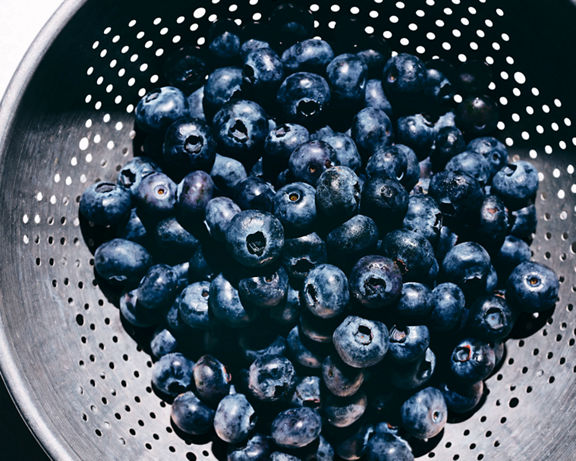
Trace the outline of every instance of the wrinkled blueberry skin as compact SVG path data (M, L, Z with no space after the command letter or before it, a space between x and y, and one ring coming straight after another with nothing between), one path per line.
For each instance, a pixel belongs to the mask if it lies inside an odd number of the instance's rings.
M204 98L204 86L202 86L191 93L187 98L188 110L190 117L206 122L206 118L204 112L204 106L203 102Z
M494 349L488 342L473 338L468 339L464 339L457 344L452 350L449 361L449 370L452 377L457 383L466 384L472 384L487 378L495 367L495 354Z
M177 186L172 179L163 173L155 172L143 178L140 183L136 192L135 199L138 211L141 218L145 217L152 220L167 216L173 212L177 201Z
M403 222L403 227L418 233L427 239L434 245L438 240L442 226L442 214L435 200L429 196L421 194L415 194L410 196L406 213Z
M485 157L480 154L475 152L466 151L461 153L460 153L450 159L445 166L446 170L462 174L466 174L476 179L481 186L485 186L490 178L490 166Z
M427 323L431 330L438 331L453 331L459 329L462 325L466 318L465 309L465 300L464 293L455 283L439 283L432 291L429 297L429 302L431 309L428 318Z
M427 317L432 307L429 300L431 290L425 285L419 282L407 282L402 285L401 295L398 302L391 307L391 312L408 322L420 322Z
M210 404L216 404L229 393L230 389L231 376L227 370L224 364L211 355L204 355L198 359L193 368L193 378L196 393L200 399Z
M233 217L241 211L240 207L231 199L227 197L214 197L206 204L205 213L205 221L211 237L218 242L224 242L226 231Z
M365 374L362 369L352 368L347 365L337 356L328 355L321 364L322 382L331 393L339 397L350 397L358 392L365 380Z
M374 255L371 255L360 258L352 269L349 278L350 289L352 299L363 307L370 309L381 309L392 305L400 298L402 287L402 276L398 268L391 259L382 256Z
M270 308L279 305L285 298L288 288L288 275L282 266L278 270L267 272L263 274L250 277L242 278L238 283L238 290L240 298L244 304L260 308Z
M418 183L420 174L420 167L416 155L412 149L407 146L400 144L396 144L389 146L380 146L368 160L366 166L366 172L369 177L379 177L397 180L409 191Z
M135 157L127 162L118 173L117 182L125 188L129 189L130 193L134 196L143 177L155 172L160 171L160 169L157 164L147 157Z
M533 165L525 161L520 161L503 166L494 176L491 190L494 194L500 197L507 207L511 210L515 210L529 205L534 202L539 183L537 170Z
M192 374L194 363L179 352L169 354L165 355L152 365L152 383L155 388L164 395L175 397L189 389L192 382Z
M390 331L389 349L386 355L396 362L407 363L416 361L423 357L430 343L430 334L428 328L424 325L414 325L410 326L394 326Z
M508 152L506 146L495 138L486 136L488 137L481 137L471 140L466 147L467 151L475 152L482 155L487 161L489 165L490 177L491 179L497 171L498 171L508 163Z
M486 280L490 270L491 262L489 254L482 246L475 242L464 242L455 246L447 253L442 262L441 269L443 280L457 284L464 292L469 294L481 292L486 289Z
M164 162L171 167L178 169L178 173L195 170L203 170L210 171L215 159L216 149L216 143L209 127L206 123L201 120L195 119L180 119L171 124L166 131L162 150Z
M377 226L373 219L367 216L361 215L355 215L329 232L326 239L329 257L330 259L340 263L350 265L351 261L368 254L375 249L378 241L379 231Z
M216 186L224 192L228 194L233 193L238 183L248 176L243 164L237 160L232 158L216 154L215 161L210 173L211 176Z
M129 190L113 183L105 182L99 182L94 184L84 191L81 197L79 205L79 211L82 216L89 221L97 225L108 226L112 226L117 225L126 221L130 215L132 203L131 195Z
M155 89L148 93L139 101L135 110L135 121L138 128L147 133L158 133L163 131L174 121L187 115L188 108L186 98L182 91L174 87L166 86L161 88Z
M446 383L441 384L439 388L445 399L448 410L457 414L464 414L470 412L479 405L484 393L484 381L479 381L467 386L456 386Z
M204 281L200 281L191 284L184 288L175 301L178 311L179 318L188 326L192 328L197 328L206 329L210 326L210 321L208 313L209 306L208 301L210 290L210 282Z
M163 356L177 351L179 347L178 341L171 332L167 329L163 329L156 332L153 336L150 343L150 350L153 357L157 359Z
M404 402L401 409L401 416L402 426L410 436L420 439L429 439L440 433L446 424L448 413L446 403L442 394L439 390L433 387L428 387L419 391Z
M217 319L229 327L237 328L249 325L253 319L253 313L245 308L240 299L238 291L221 273L210 283L209 296L209 312Z
M259 48L248 53L245 57L242 71L245 85L253 90L268 91L273 89L280 85L284 77L284 71L283 64L276 52L269 48Z
M364 102L366 107L372 107L384 111L390 118L392 115L392 106L387 97L384 91L381 80L376 79L368 79L365 86L364 98Z
M484 199L480 208L480 212L478 225L474 232L475 240L488 249L492 250L501 246L508 231L509 223L508 211L501 200L496 195L487 195Z
M268 212L273 212L273 204L276 193L272 185L259 177L253 176L249 176L237 184L235 196L237 204L243 209L255 209Z
M203 105L205 114L208 121L211 121L214 116L228 101L241 96L243 79L242 69L235 67L223 67L214 70L209 76L204 86L204 92Z
M437 128L431 151L430 152L430 158L433 170L438 171L442 170L445 166L452 158L466 149L466 146L464 136L460 130L454 126L447 126L439 129ZM469 151L474 151L472 148L468 147Z
M305 125L306 126L312 126L321 122L323 118L331 100L331 95L330 88L326 80L319 75L308 72L298 72L287 77L281 85L277 93L277 102L283 114L287 121Z
M362 59L356 55L352 54L342 54L337 56L327 65L326 70L327 80L331 87L334 98L345 101L359 101L362 97L364 93L366 83L367 67Z
M293 151L302 144L310 140L310 134L308 129L304 126L293 123L285 123L268 132L265 140L263 161L265 170L278 172L287 167L290 156Z
M296 72L311 72L322 73L326 67L334 57L333 51L329 43L323 40L317 39L308 39L297 43L286 49L282 55L282 61L287 72L293 73Z
M297 376L292 362L285 357L278 355L266 355L257 359L250 365L249 369L248 386L253 397L262 402L274 402L285 401L290 398L296 385Z
M513 327L516 318L516 314L502 296L490 295L475 300L469 307L468 320L466 327L467 331L474 337L490 342L498 342L506 339Z
M179 216L184 219L184 222L191 222L204 217L204 212L207 204L214 197L214 184L210 175L201 169L187 174L178 185L177 192L177 206Z
M361 168L362 160L354 140L349 136L347 134L334 132L320 135L317 139L318 139L327 143L334 149L335 153L336 163L342 166L347 167L355 172Z
M326 243L315 233L310 233L299 237L286 239L282 252L281 260L284 267L288 273L290 280L297 284L301 283L312 269L318 265L327 262L327 252Z
M410 230L404 229L400 229L386 234L381 242L380 247L382 254L395 262L398 267L404 281L425 281L429 279L429 274L435 263L434 251L430 242L420 234Z
M388 350L389 344L388 331L384 323L377 321L369 320L354 316L349 316L334 330L333 337L333 343L336 351L343 362L354 368L363 368L374 365L381 361Z
M335 220L341 222L346 220L356 214L360 204L361 188L358 176L350 168L342 166L337 166L328 169L322 173L317 182L316 187L316 205L319 213L331 220Z
M178 429L187 434L194 435L203 435L208 433L212 430L215 411L197 398L193 391L187 391L177 396L174 400L171 407L171 418Z
M304 376L297 384L292 397L291 402L292 406L301 407L306 406L310 408L318 409L321 402L321 379L317 376Z
M545 311L554 307L558 298L559 284L559 279L555 272L551 269L541 264L534 262L523 262L514 269L507 280L506 289L506 300L513 308L523 312L531 313Z
M422 114L417 114L401 117L397 121L397 126L396 133L398 142L411 147L417 155L419 160L422 160L428 156L434 140L436 132L434 123L430 121Z
M521 263L531 259L531 251L529 245L524 241L512 235L505 236L505 238L500 248L496 253L493 259L496 268L498 272L503 278L507 278L514 268Z
M323 141L313 140L305 143L296 148L292 153L289 159L289 168L292 175L296 180L308 183L315 186L322 173L336 164L336 154L333 148L327 143Z
M146 272L151 263L151 257L146 248L137 243L127 240L116 238L104 243L97 248L94 255L94 267L97 274L109 283L121 286L135 286Z
M322 421L320 416L317 411L307 407L299 407L283 411L278 414L272 423L271 430L271 435L277 445L284 448L301 448L309 445L319 437L322 426Z
M320 369L323 357L309 347L307 343L305 343L303 338L300 333L299 329L296 325L290 331L287 337L287 346L290 358L296 363L304 367L311 369Z
M214 416L214 429L218 437L225 442L235 444L241 443L247 440L256 423L255 411L243 394L238 393L226 396L219 403Z
M536 208L533 204L520 209L512 211L509 218L511 223L510 233L527 241L531 241L532 235L536 232L537 224Z
M322 264L312 269L308 274L304 281L303 288L301 295L301 303L314 315L321 318L333 318L341 315L347 307L350 297L348 282L347 278L343 271L336 266L328 264Z
M262 108L255 102L247 100L236 100L225 104L216 114L213 121L214 135L224 153L237 158L245 163L250 163L260 155L266 137L268 133L268 119L266 114Z
M248 440L244 446L240 447L235 446L230 448L228 454L227 461L269 461L272 447L270 438L260 434L256 434Z
M231 221L226 233L227 248L235 260L244 266L252 268L264 267L279 259L284 243L284 232L281 222L271 214L254 210L246 210L237 214Z
M376 151L379 147L387 145L391 142L393 133L391 121L385 111L372 107L366 107L356 114L353 121L351 129L351 135L355 142L361 154L366 158Z
M312 230L316 221L317 214L316 199L316 190L309 184L302 182L293 182L281 188L275 195L273 205L274 215L279 219L287 233L295 235L306 234Z
M365 181L362 187L361 202L361 210L363 214L372 218L378 225L382 229L389 229L396 228L400 226L408 208L409 198L408 194L402 185L396 179L388 179L381 177L373 177Z
M151 312L160 312L170 307L176 297L178 284L176 274L170 266L163 264L159 264L150 267L145 275L141 280L138 287L138 302L142 307Z
M360 419L366 411L367 405L367 395L363 392L359 392L351 397L342 398L327 394L322 404L322 413L326 421L331 425L335 427L342 428L349 427Z
M434 374L436 367L436 356L429 347L420 358L414 362L397 362L394 366L389 369L389 378L391 383L399 390L414 390L422 387L429 382Z
M369 439L366 451L366 461L413 461L414 457L410 445L400 437L390 433L378 433Z

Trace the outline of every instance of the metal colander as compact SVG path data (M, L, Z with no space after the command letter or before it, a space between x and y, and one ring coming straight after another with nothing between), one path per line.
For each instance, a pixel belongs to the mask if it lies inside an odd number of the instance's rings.
M65 3L34 44L7 93L0 115L0 190L3 214L0 230L4 244L0 248L0 360L4 377L27 423L51 457L60 460L195 460L214 459L211 440L184 441L171 429L168 406L150 388L151 359L124 330L116 307L110 302L95 281L92 256L83 238L78 218L78 200L86 186L100 179L112 180L133 152L133 111L139 97L162 81L160 69L164 54L176 44L203 44L210 23L225 16L243 23L261 18L263 0L161 1L72 0ZM501 107L500 138L508 145L513 159L527 158L539 168L541 182L537 200L539 224L533 247L534 259L555 268L560 277L560 299L553 315L528 322L525 337L509 340L504 366L487 382L490 391L483 406L467 420L448 424L438 444L423 451L422 457L445 460L573 460L576 446L576 390L575 255L576 251L574 167L571 159L576 143L572 129L574 106L568 107L553 83L544 89L534 81L542 75L539 70L517 65L515 55L527 57L527 51L507 27L515 28L506 11L509 2L490 0L353 0L340 3L308 0L320 37L354 15L366 28L364 32L384 35L394 50L411 52L428 59L437 56L452 62L480 59L492 64L495 75L489 89ZM561 79L552 72L548 78Z

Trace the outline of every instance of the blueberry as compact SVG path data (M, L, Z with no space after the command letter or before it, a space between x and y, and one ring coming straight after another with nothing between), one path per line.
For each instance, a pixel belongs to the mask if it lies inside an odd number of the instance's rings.
M410 445L403 439L393 434L387 433L378 433L369 439L366 451L366 461L413 461L414 457Z
M351 135L355 142L361 154L366 158L373 153L380 147L390 144L392 136L392 123L385 111L374 107L366 107L359 112L354 118L351 130Z
M308 126L319 123L322 119L329 105L331 98L330 87L324 78L317 74L306 72L298 72L287 77L281 85L277 93L277 102L280 110L286 119L290 122L302 124Z
M129 323L132 326L139 328L147 328L155 325L158 323L158 319L147 316L145 310L141 309L138 303L138 291L136 288L121 295L119 299L119 309L122 319Z
M466 151L456 155L449 160L445 166L446 170L468 175L476 179L481 186L485 186L487 184L490 177L490 166L485 157L480 154L475 152Z
M147 272L141 280L138 287L138 303L150 313L161 312L171 306L177 294L177 279L176 274L170 266L163 264L158 264L150 267Z
M271 430L271 435L277 445L284 448L299 448L304 447L312 443L319 437L322 426L321 418L317 411L307 407L300 407L286 410L279 413L272 423Z
M255 427L257 419L256 413L251 405L243 394L237 393L224 397L219 403L214 416L214 429L218 437L225 442L236 444L246 441Z
M508 152L506 146L494 137L490 137L481 137L473 139L467 145L466 150L469 151L475 152L482 155L487 161L490 167L490 177L492 178L497 171L498 171L508 163Z
M191 93L187 98L188 110L190 117L206 122L206 117L204 113L204 86L202 86Z
M432 104L436 104L439 107L451 105L454 95L454 89L450 80L443 72L435 68L428 67L426 70L426 79L425 92Z
M480 136L488 134L495 130L499 119L499 111L496 103L487 96L469 96L457 105L456 110L456 121L458 126L467 134L471 136Z
M274 214L280 221L283 225L286 231L296 235L308 233L312 230L316 221L317 210L316 205L316 190L309 184L302 182L294 182L281 188L275 195L273 204L274 208Z
M361 369L351 367L347 365L336 355L328 355L321 364L322 382L331 393L339 397L349 397L357 393L364 382L366 377L365 372Z
M363 60L356 55L347 53L339 55L332 59L326 68L327 79L331 87L335 99L339 99L345 101L359 101L362 97L364 93L366 83L367 67Z
M377 226L373 219L367 216L358 214L331 230L326 237L329 258L341 264L350 265L356 259L372 252L376 247L378 241L379 231Z
M363 392L359 392L349 397L337 397L328 393L322 403L322 412L324 417L328 423L335 427L342 428L350 426L359 420L365 414L367 407L367 395Z
M503 242L509 227L509 222L508 211L501 200L496 195L486 195L480 208L480 213L478 226L475 231L475 240L487 248L491 249L498 248Z
M155 388L164 395L174 397L186 391L190 388L192 381L192 372L194 363L179 352L163 355L152 367L152 383Z
M154 227L152 235L155 249L162 260L172 262L180 262L188 260L200 246L199 240L191 233L183 227L175 217L169 217L162 220Z
M506 302L503 296L497 295L489 295L475 300L471 305L469 309L467 328L471 335L475 337L486 341L493 342L504 340L510 333L514 324L516 314Z
M128 218L125 222L119 225L116 230L116 237L128 240L130 240L145 246L149 243L151 236L138 215L136 208L132 208Z
M229 62L234 60L239 56L241 43L238 26L230 20L220 20L212 24L209 32L208 45L208 49L215 59L224 62Z
M228 453L227 461L268 461L270 458L272 447L271 439L268 437L260 434L256 434L249 439L244 446L236 446L230 447L230 451Z
M199 218L204 219L205 209L209 201L213 198L215 189L213 181L210 175L204 171L200 170L196 170L186 175L178 185L177 190L177 202L178 214L185 224L193 225Z
M292 362L285 357L278 355L266 355L257 359L250 365L249 370L248 386L253 396L258 400L264 402L272 402L285 401L290 398L295 388L297 376Z
M366 107L372 107L384 111L390 118L392 115L392 106L387 97L384 91L381 80L377 79L368 79L365 86L364 98L364 102Z
M440 234L435 246L435 251L438 261L442 261L445 256L460 240L459 236L454 232L446 225L443 225L440 230Z
M434 245L439 238L442 226L442 214L435 200L429 196L421 194L415 194L410 196L408 203L408 207L403 222L403 227L418 233L427 239Z
M348 461L358 460L362 458L366 451L367 445L374 433L374 427L362 421L360 421L348 428L343 428L336 429L330 439L333 443L335 454L341 458Z
M216 404L229 393L230 388L231 376L224 364L211 355L204 355L198 359L193 368L193 377L196 393L200 399L210 404Z
M260 308L270 308L279 305L285 298L288 288L288 275L283 267L279 267L276 271L268 271L264 273L250 277L242 278L238 284L238 290L240 298L244 304Z
M466 293L476 293L485 290L487 277L490 270L491 261L488 253L482 246L475 242L465 242L455 246L447 253L442 262L441 266L443 279L446 281L455 283Z
M171 332L167 329L162 329L155 332L150 342L150 350L153 357L157 359L163 356L177 351L179 347L178 341Z
M432 291L429 298L429 302L431 309L427 323L430 328L435 331L453 331L459 329L462 325L466 318L465 307L465 299L464 294L460 288L454 283L440 283Z
M262 40L258 38L249 38L241 44L241 56L245 59L247 55L256 50L263 49L272 48L269 42Z
M164 163L171 167L180 174L193 170L203 170L210 171L214 162L216 151L216 144L209 127L206 123L198 119L188 119L186 118L177 120L168 127L165 134L162 151Z
M268 117L262 108L257 103L247 100L237 100L226 103L216 114L213 121L214 134L221 148L227 154L240 160L244 163L251 163L260 155L268 132Z
M353 139L346 134L335 132L320 135L317 139L318 139L327 143L334 149L335 153L336 163L345 167L347 167L354 171L358 171L362 163L362 161L356 145Z
M178 48L169 54L164 62L163 71L167 81L171 85L177 87L182 90L185 94L189 94L196 90L203 85L208 73L208 66L205 60L199 54L200 50L196 47L188 46L183 46Z
M428 387L419 391L406 400L402 406L401 413L402 428L410 435L419 439L428 439L433 437L440 433L444 427L447 421L447 410L446 403L442 394L439 390L433 387Z
M242 69L237 67L222 67L214 70L209 76L204 86L204 91L203 106L207 121L211 121L217 111L229 101L241 97L242 93L242 88L243 78Z
M418 282L407 282L402 285L401 295L397 303L391 307L391 311L406 321L412 322L417 321L421 321L427 317L432 307L430 300L430 288L423 284Z
M310 184L314 186L323 172L336 164L336 154L334 150L327 142L314 140L302 144L293 151L289 159L289 168L294 178L298 181L302 181Z
M175 207L177 198L177 187L173 180L163 173L157 172L146 176L142 179L137 189L135 198L138 211L141 218L146 217L152 220L157 220L172 213Z
M195 435L203 435L208 433L212 430L215 411L198 399L193 392L187 391L177 396L174 400L171 407L171 418L177 428L186 434Z
M236 203L243 209L254 209L268 212L272 212L274 207L273 203L276 193L272 185L261 178L254 176L249 176L237 184L235 192Z
M463 133L456 127L448 126L440 129L436 128L436 132L430 153L430 158L432 165L434 171L439 171L443 169L448 161L458 154L465 151L466 147Z
M390 230L400 226L407 210L409 198L408 194L402 185L395 179L388 179L377 176L369 179L363 184L361 198L361 210L363 214L370 217L377 223L381 230L386 229Z
M208 328L210 321L208 313L208 301L210 290L210 283L206 281L199 281L191 284L184 288L175 301L180 319L187 325L192 328L200 328L204 329Z
M155 89L146 94L138 103L135 110L135 121L137 126L143 131L147 133L156 133L164 131L172 122L187 115L187 103L185 95L177 88L169 86Z
M458 414L465 414L475 409L480 402L483 396L485 387L483 381L477 381L479 382L464 386L463 385L455 386L453 384L443 383L440 388L446 402L447 407L449 411Z
M360 258L352 269L349 277L350 289L352 298L364 308L373 309L379 309L391 306L396 303L401 294L402 286L402 277L398 268L391 260L382 256L371 255Z
M471 60L460 64L456 70L454 79L458 89L466 94L477 94L486 91L493 77L491 67L486 62L478 60Z
M319 212L326 217L333 221L335 220L341 222L353 216L357 212L360 203L361 189L358 177L350 168L342 166L337 166L328 169L323 172L319 178L316 185L316 205Z
M342 317L336 317L328 319L318 317L311 313L307 309L303 309L299 319L299 332L303 341L307 341L313 347L319 345L324 347L317 348L318 352L325 353L326 351L326 347L330 345L332 341L332 335L335 329L341 321Z
M398 142L411 147L417 155L419 160L422 160L429 155L436 133L435 126L433 122L423 114L416 114L398 118L397 123L397 128L396 133Z
M248 53L244 58L243 70L244 83L250 88L259 91L267 92L279 86L283 80L284 76L284 71L283 64L276 52L269 48L258 48Z
M400 109L404 112L412 108L414 102L424 91L427 80L427 76L424 63L416 56L405 53L400 53L387 61L383 69L382 82L385 91L395 105L395 110Z
M246 169L242 163L235 159L217 154L216 153L215 161L210 173L211 176L215 185L224 192L229 194L233 192L240 181L247 177Z
M209 312L217 319L230 327L237 328L249 325L253 320L255 314L251 310L246 308L242 303L237 288L220 273L210 284L209 295Z
M293 123L285 123L268 132L265 140L263 161L265 170L274 172L278 172L287 167L290 156L293 151L302 144L310 140L310 133L306 127Z
M299 380L299 381L295 388L294 393L292 397L291 404L297 407L304 407L304 406L315 409L319 408L321 401L321 386L320 378L316 376L306 376Z
M269 316L272 321L281 326L291 327L297 324L301 309L299 297L299 291L291 285L289 284L285 300L277 306L270 308L269 312Z
M491 192L500 197L509 209L514 210L527 206L534 202L539 183L537 170L533 165L525 161L519 161L505 166L495 173L492 184Z
M238 343L242 350L242 354L247 363L250 364L261 357L269 355L286 355L287 349L287 339L283 336L277 335L275 331L271 330L254 334L260 326L256 325L253 330L246 330L240 333L238 339Z
M142 178L152 173L160 171L160 168L150 159L146 157L135 157L127 162L121 169L118 174L117 183L130 190L131 194L135 195Z
M107 182L98 182L84 191L81 197L79 205L79 211L82 216L89 221L97 225L104 226L112 226L120 224L124 222L128 219L131 212L132 203L130 191L122 186Z
M424 281L428 280L430 272L435 263L434 251L430 242L419 233L406 229L399 229L391 232L385 235L381 243L380 248L382 254L396 263L404 281Z
M291 280L297 284L303 281L310 271L316 266L327 262L327 250L325 242L315 233L311 233L300 237L286 239L281 258L283 265L288 273Z
M404 186L407 191L411 190L418 182L420 174L420 169L416 155L412 149L407 146L399 144L388 146L382 146L378 148L368 160L366 166L366 172L369 177L379 177L397 180Z
M333 58L334 54L332 48L328 42L320 39L308 39L297 43L286 49L282 55L282 60L287 72L300 72L304 71L322 73L328 64Z
M524 241L512 235L505 236L505 238L500 248L495 255L494 262L496 268L503 278L507 278L515 267L522 262L529 261L531 258L531 251L529 245Z
M452 377L457 383L468 384L472 384L487 378L495 367L495 353L493 348L489 343L473 338L461 340L452 350L449 361L449 370Z
M305 336L301 333L299 328L295 325L290 331L287 337L287 348L289 357L296 363L308 369L320 369L323 358L314 348L310 346L310 343Z
M348 316L336 329L333 334L333 344L340 358L348 365L355 368L365 368L376 364L382 360L388 349L389 344L388 331L384 323L374 320L370 320L355 316Z
M521 311L530 313L544 311L553 308L558 298L559 284L559 279L555 272L551 269L541 264L534 262L523 262L517 266L512 272L506 283L506 299L512 307Z
M399 391L413 390L421 388L429 382L432 378L436 369L436 356L429 347L420 358L414 362L400 362L394 363L394 366L389 369L389 380Z
M311 37L314 33L314 18L311 12L307 9L294 3L288 2L284 2L276 5L270 14L269 19L270 28L274 33L278 46L283 49L298 41Z
M389 336L389 347L387 355L391 359L397 362L407 363L417 361L423 357L430 343L430 334L428 328L424 325L417 325L409 326L395 325L390 329Z
M536 231L537 224L536 207L532 204L511 212L509 218L511 225L510 234L514 235L527 241L531 241L533 235Z
M301 294L302 304L314 315L321 318L333 318L341 315L347 308L350 296L347 278L343 271L334 265L326 264L322 264L317 266L310 271L305 279Z
M151 263L151 258L146 248L137 243L127 240L117 238L104 243L97 248L94 255L94 269L98 275L111 284L123 286L135 286L146 272Z
M275 451L270 454L270 461L302 461L302 459L298 457L284 452Z
M218 242L224 242L226 231L233 217L241 211L240 207L231 199L227 197L214 197L206 204L205 213L205 221L211 237Z

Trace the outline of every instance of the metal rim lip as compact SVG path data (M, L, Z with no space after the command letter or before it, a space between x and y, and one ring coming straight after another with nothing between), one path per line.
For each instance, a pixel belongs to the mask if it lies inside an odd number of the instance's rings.
M12 130L16 109L19 105L25 90L35 70L50 47L62 29L84 4L87 0L65 0L43 27L27 51L10 82L3 99L0 103L0 125L6 128L0 132L0 166L5 153L6 146ZM56 460L69 461L79 458L72 455L71 450L60 437L49 429L37 403L31 400L28 393L27 384L14 359L5 331L6 327L0 315L0 368L1 376L20 414L33 435L49 457ZM3 297L0 289L0 302Z

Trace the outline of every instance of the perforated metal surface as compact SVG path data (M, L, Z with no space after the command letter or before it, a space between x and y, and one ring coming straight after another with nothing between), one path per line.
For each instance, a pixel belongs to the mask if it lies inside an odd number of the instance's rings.
M60 459L109 460L214 459L209 439L192 444L179 438L170 427L169 408L150 389L151 359L123 329L116 308L95 283L91 257L80 231L77 202L86 186L100 179L113 180L121 166L132 155L133 111L138 98L161 81L160 68L163 54L176 43L203 43L209 23L225 15L239 22L261 18L259 1L212 0L199 3L164 1L151 5L126 1L121 4L111 1L69 2L68 12L75 10L74 2L82 6L60 31L13 108L2 113L7 126L0 161L0 188L4 213L0 226L4 243L0 250L1 356L3 371L28 420L53 457ZM576 147L570 108L564 106L560 94L542 93L531 84L530 69L517 69L513 47L522 46L502 29L507 4L490 0L453 1L415 0L403 2L368 0L335 4L328 2L309 3L320 36L339 22L356 15L366 26L366 31L382 34L397 52L410 51L428 59L435 55L454 62L481 58L494 66L494 80L489 88L503 109L499 129L514 158L528 158L539 168L541 183L537 201L539 224L533 248L534 259L552 266L561 277L560 300L552 318L535 320L534 334L508 341L506 363L487 383L490 392L483 407L466 421L449 424L437 445L426 449L423 457L445 460L572 459L576 443L575 417L576 329L574 305L575 292L576 210L573 157Z

